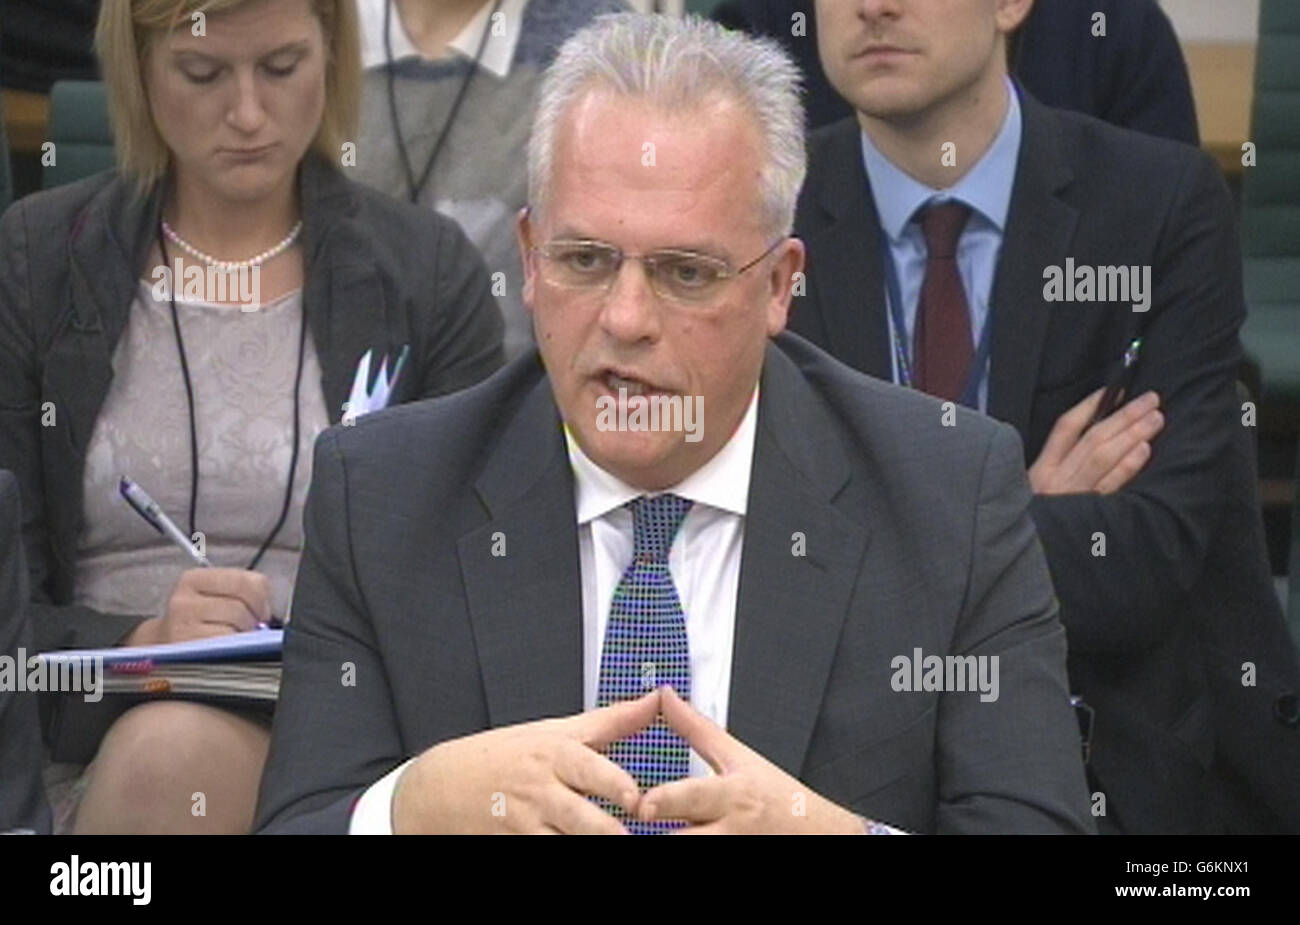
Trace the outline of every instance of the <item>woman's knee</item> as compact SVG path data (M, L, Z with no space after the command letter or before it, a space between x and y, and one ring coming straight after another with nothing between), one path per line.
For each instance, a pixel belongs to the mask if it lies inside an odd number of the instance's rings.
M106 734L90 771L90 779L77 825L78 832L97 828L134 831L246 831L251 825L257 788L269 741L269 730L263 722L209 706L179 701L157 701L136 706L118 719Z

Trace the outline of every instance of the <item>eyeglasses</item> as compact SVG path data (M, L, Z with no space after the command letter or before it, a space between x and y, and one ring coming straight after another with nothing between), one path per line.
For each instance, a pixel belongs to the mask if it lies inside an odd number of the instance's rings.
M542 257L541 275L548 284L567 289L609 291L625 260L637 260L643 264L654 292L663 299L683 304L698 304L710 301L733 279L759 263L784 241L784 237L776 240L758 257L734 270L723 259L686 250L666 249L642 255L628 254L613 245L598 241L581 239L552 241L529 249Z

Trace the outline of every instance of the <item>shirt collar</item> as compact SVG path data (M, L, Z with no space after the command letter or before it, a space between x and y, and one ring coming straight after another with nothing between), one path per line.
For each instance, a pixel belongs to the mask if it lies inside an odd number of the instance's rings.
M758 389L756 385L749 407L732 437L708 462L667 491L695 502L743 516L746 512L756 433ZM579 526L594 520L647 493L627 484L591 461L565 426L565 437L570 462L575 478L575 499Z
M989 148L975 165L952 187L946 190L936 190L911 177L885 157L874 144L865 131L861 132L863 159L882 227L893 242L899 243L909 221L920 207L933 199L938 201L957 200L977 211L1000 232L1004 229L1014 183L1022 132L1022 112L1014 84L1007 77L1008 105L1002 125Z
M502 80L508 77L520 37L523 12L528 0L503 0L500 6L502 34L489 34L479 65ZM383 26L386 4L392 0L356 0L361 32L362 62L364 68L382 67L387 61L383 38ZM461 56L473 60L485 28L491 28L488 20L492 10L492 4L485 2L473 18L448 45ZM408 35L394 6L390 24L391 43L394 61L421 56Z

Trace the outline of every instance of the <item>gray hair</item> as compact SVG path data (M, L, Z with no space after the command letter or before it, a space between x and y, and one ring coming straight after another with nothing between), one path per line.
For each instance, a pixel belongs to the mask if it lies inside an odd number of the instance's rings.
M800 71L775 41L751 37L696 17L618 13L602 15L569 38L543 77L528 148L528 191L530 204L538 211L546 210L558 126L566 111L593 89L607 89L624 96L639 97L670 110L685 110L718 93L743 105L753 115L764 145L759 194L762 226L775 234L791 234L797 198L806 170L803 109L800 99Z

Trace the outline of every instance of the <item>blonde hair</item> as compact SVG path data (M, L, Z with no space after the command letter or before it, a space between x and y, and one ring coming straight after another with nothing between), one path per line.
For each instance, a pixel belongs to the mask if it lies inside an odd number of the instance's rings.
M102 0L94 42L106 88L110 121L113 129L118 165L122 172L136 179L142 191L149 189L165 174L172 156L153 120L144 85L144 64L157 41L196 13L220 13L239 7L251 0ZM338 157L343 141L355 138L361 78L359 27L354 0L309 0L326 37L325 112L311 147L332 161Z

